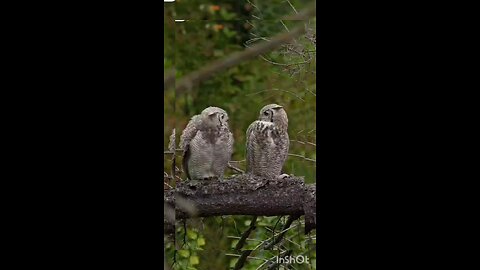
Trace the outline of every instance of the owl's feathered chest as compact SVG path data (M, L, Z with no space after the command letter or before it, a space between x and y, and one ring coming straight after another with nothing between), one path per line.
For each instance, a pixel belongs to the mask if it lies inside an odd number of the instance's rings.
M284 143L284 140L289 137L288 136L285 132L280 129L274 124L270 122L259 121L257 125L253 128L255 128L254 132L257 140L262 144L266 146L273 146L278 145Z
M247 132L247 172L262 176L280 175L284 163L288 155L289 141L287 130L280 127L271 122L261 121L257 120L251 124Z
M199 130L199 134L202 140L212 145L224 144L227 143L228 139L229 131L228 129L208 129L200 131Z

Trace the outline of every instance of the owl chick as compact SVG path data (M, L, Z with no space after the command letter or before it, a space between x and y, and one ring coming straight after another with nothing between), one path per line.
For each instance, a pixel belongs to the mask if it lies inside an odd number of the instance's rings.
M284 177L289 175L282 174L282 168L288 156L289 144L289 137L287 132L288 126L288 120L287 115L282 106L275 104L270 104L261 109L258 120L253 122L248 128L246 133L247 173L259 176L270 177Z
M180 140L180 147L183 151L183 168L187 175L188 179L202 180L215 178L222 179L226 168L233 152L233 136L229 129L228 122L228 115L223 109L216 107L208 107L201 112L201 114L193 116L182 133Z

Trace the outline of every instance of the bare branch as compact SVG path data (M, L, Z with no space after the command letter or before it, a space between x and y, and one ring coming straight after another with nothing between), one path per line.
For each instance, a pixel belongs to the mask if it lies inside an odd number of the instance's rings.
M289 63L287 64L275 62L264 57L265 56L260 56L261 58L271 64L285 67L288 67L296 65L302 65L310 63L307 61L298 62L294 63Z
M274 237L272 241L268 243L266 243L264 249L268 250L273 248L273 246L281 241L286 233L290 227L294 220L298 219L300 216L296 215L298 216L289 216L289 217L280 234L277 238Z
M288 16L284 18L281 19L286 20L306 20L316 15L316 1L313 1L312 4L298 13L292 16Z
M307 161L316 162L316 160L308 158L305 157L305 156L294 154L290 154L290 153L287 155L297 157L307 160Z
M291 3L289 0L286 0L287 3L288 1L288 3L292 9L293 9L296 14L298 14L297 10L295 8Z
M229 163L228 164L228 168L229 168L239 173L243 173L241 174L245 173L244 171L234 166Z
M289 141L294 142L302 144L310 144L308 145L316 146L316 144L311 142L307 142L309 141L305 142L297 140L291 140Z
M271 91L279 91L288 93L294 96L304 102L305 100L295 93L291 91L287 90L280 89L276 88L271 88L273 89L268 89L259 91L254 93L248 94L245 96L250 96L259 94L264 92Z
M288 28L283 21L284 20L280 20L281 24L283 25L287 32L289 32L289 29Z
M240 250L246 242L246 240L250 234L256 227L255 225L256 225L257 216L254 216L252 220L251 221L249 228L244 233L238 242L235 248L235 250Z
M316 96L316 94L307 88L306 90L314 96Z
M234 269L232 270L238 270L242 268L246 261L248 256L249 256L252 251L253 250L244 250L242 253L242 254L235 265Z
M230 215L269 216L292 215L303 215L307 212L311 215L316 215L316 213L305 208L304 204L310 202L310 198L315 198L315 185L306 185L302 177L290 177L282 179L272 178L260 178L246 174L242 174L223 180L217 180L201 181L193 180L178 183L174 190L165 190L163 199L173 207L176 203L176 198L181 197L195 207L197 211L194 215L183 211L178 207L176 211L177 220L192 217L202 217ZM307 219L307 216L305 220L316 222L315 216ZM308 197L309 201L305 201Z
M173 187L167 183L165 182L164 181L164 185L167 186L168 189L173 189ZM165 188L164 187L164 189L165 189Z

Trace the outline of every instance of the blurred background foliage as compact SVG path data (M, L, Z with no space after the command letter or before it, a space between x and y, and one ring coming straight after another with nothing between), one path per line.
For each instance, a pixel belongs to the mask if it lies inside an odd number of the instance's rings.
M316 59L316 36L315 19L303 21L279 20L285 16L293 15L309 5L312 1L293 0L255 1L228 1L178 0L173 3L164 3L164 67L166 71L175 67L177 79L212 62L268 39L279 33L285 32L297 27L307 27L307 33L277 50L224 71L198 86L180 94L173 89L164 92L164 149L168 148L169 138L175 127L177 146L182 131L192 116L199 113L208 106L217 106L226 110L229 115L230 128L235 138L233 159L236 167L245 170L245 133L249 125L258 117L259 111L265 104L276 103L285 107L289 119L290 153L294 155L289 157L284 168L287 173L305 177L306 183L316 183L315 161L316 157L316 104L315 100L316 90L315 69ZM174 269L233 269L240 253L232 250L242 233L248 229L251 217L237 216L220 217L188 220L185 225L177 227L176 242L168 241L165 247L167 260ZM315 235L303 235L302 219L293 224L282 244L272 251L267 251L257 248L242 269L257 269L265 260L277 255L279 250L292 249L292 255L306 254L310 260L315 260ZM279 232L287 217L258 217L257 227L250 235L243 249L253 249L272 236L272 230ZM296 264L294 269L316 269L314 264ZM164 165L164 172L171 172L171 163L167 161ZM178 156L176 163L180 168L181 160ZM227 169L227 176L236 173ZM175 23L175 18L187 21ZM267 269L268 264L264 264L260 269ZM180 178L186 179L183 173Z

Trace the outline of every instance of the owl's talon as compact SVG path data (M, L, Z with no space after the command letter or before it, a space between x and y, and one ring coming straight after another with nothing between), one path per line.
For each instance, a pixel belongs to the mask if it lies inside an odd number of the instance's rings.
M289 177L291 176L287 174L283 174L277 177L279 179L284 179Z

